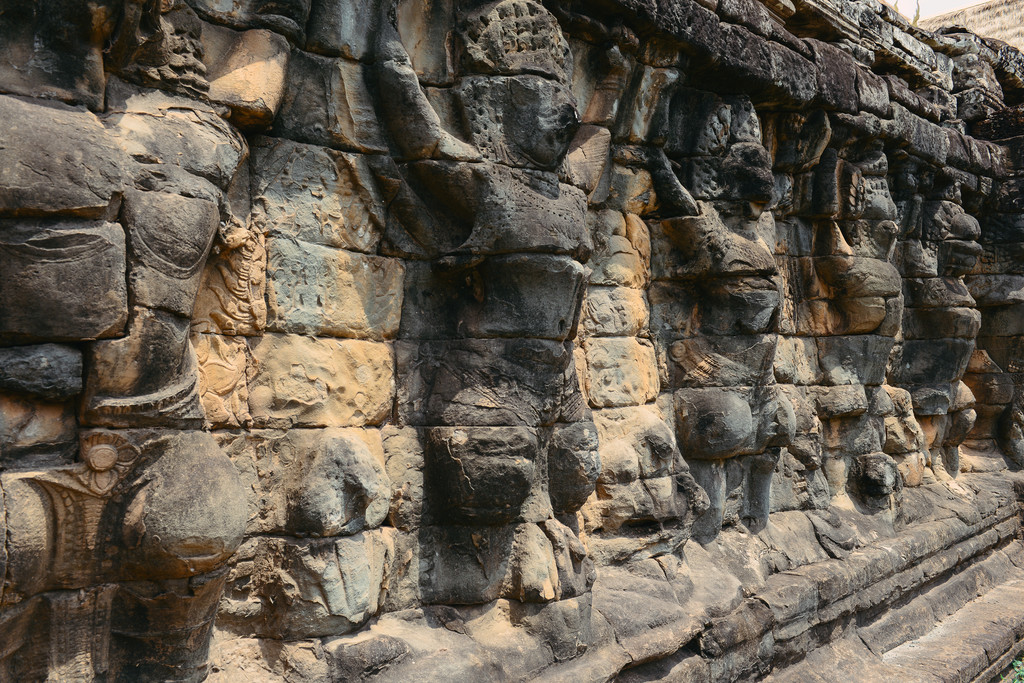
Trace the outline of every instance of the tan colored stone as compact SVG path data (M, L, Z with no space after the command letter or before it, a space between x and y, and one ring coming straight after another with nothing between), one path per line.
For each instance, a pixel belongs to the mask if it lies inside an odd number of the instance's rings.
M397 28L408 51L411 65L423 82L434 83L445 83L451 80L455 66L452 53L452 43L450 32L455 20L455 3L450 0L435 0L425 6L415 0L400 0L396 7Z
M247 348L243 339L210 334L193 334L191 340L198 360L199 378L199 394L207 421L216 426L236 426L251 424L248 402L248 388L246 382L247 360Z
M281 36L268 30L258 29L241 32L207 23L203 25L202 38L207 75L210 85L209 96L211 101L228 106L231 110L231 121L241 127L265 127L271 124L278 110L284 91L288 59L290 52L287 40Z
M380 526L388 512L391 495L391 482L384 469L384 453L379 430L371 428L328 428L324 429L259 430L239 433L218 433L219 441L238 471L248 493L248 512L247 535L270 534L351 535L359 531ZM326 511L319 499L309 500L310 496L318 496L331 504Z
M651 174L647 169L635 166L613 163L610 172L610 180L609 197L607 205L627 213L646 215L658 209L658 199L655 193Z
M381 431L386 462L386 470L393 484L393 493L389 518L391 525L404 531L408 531L419 526L424 496L424 456L423 437L418 429L407 427L398 427L389 425L384 427Z
M926 455L918 450L917 452L893 455L893 457L902 476L904 485L910 487L920 486L923 482L926 463Z
M381 339L394 337L397 333L402 309L404 269L402 262L396 259L371 256L328 247L282 239L270 239L268 243L268 292L269 312L268 329L273 331L328 336Z
M812 385L821 381L822 374L817 361L817 348L813 338L803 337L789 337L779 336L777 344L774 362L776 380L780 383L802 385Z
M611 138L611 133L607 128L586 124L579 130L570 146L565 163L569 183L581 188L588 193L593 192L600 180L608 161Z
M591 286L586 295L582 328L587 336L635 336L648 327L650 315L649 309L643 292L634 288Z
M601 407L639 405L652 401L657 395L659 388L657 363L653 346L648 342L634 338L595 338L583 343L587 356L587 373L585 381L586 393L592 406Z
M616 285L637 288L645 287L650 277L650 235L645 224L636 217L629 219L620 212L606 210L588 213L587 220L594 242L594 252L589 263L592 270L589 282L595 285Z
M268 138L256 138L251 149L253 222L257 229L266 234L302 240L311 243L373 253L380 240L383 223L383 205L371 173L363 157L315 146Z
M246 335L260 334L266 326L266 252L264 236L259 231L239 229L229 234L223 245L215 246L216 253L210 257L205 267L192 316L193 330L197 332Z
M278 427L303 426L360 426L380 423L390 414L395 389L393 352L389 344L357 340L320 340L296 335L268 334L262 338L249 341L254 363L253 377L250 381L249 404L254 423L261 426Z
M75 443L77 427L73 407L69 404L36 402L21 396L0 394L0 457L0 462L7 456L24 449L34 449L49 446L56 454L66 450Z

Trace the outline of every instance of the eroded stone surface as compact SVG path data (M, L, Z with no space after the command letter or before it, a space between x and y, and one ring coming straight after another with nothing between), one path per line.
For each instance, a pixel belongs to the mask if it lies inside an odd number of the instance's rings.
M974 654L928 657L950 624L971 621L978 595L1016 601L1024 562L1018 517L1024 449L1021 213L1024 58L1012 47L956 29L928 33L869 0L711 0L587 2L354 0L197 0L0 3L0 248L0 668L0 680L666 680L994 678L1019 648L1020 619L998 608L963 639Z

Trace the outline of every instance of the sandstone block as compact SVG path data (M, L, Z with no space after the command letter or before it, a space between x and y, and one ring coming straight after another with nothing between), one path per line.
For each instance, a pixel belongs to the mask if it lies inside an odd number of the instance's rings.
M390 524L403 531L408 531L419 527L425 495L424 488L424 448L425 436L420 429L387 425L381 431L387 473L392 483L392 496L389 518Z
M54 344L43 344L35 346L0 348L0 390L32 395L45 399L56 400L69 398L81 392L82 388L82 353L73 347Z
M801 385L812 385L821 381L822 373L818 364L816 343L814 338L780 336L778 340L774 362L775 379L780 383Z
M528 503L532 491L538 488L542 472L539 466L540 446L537 430L524 427L434 427L429 429L426 451L425 483L433 495L440 519L455 516L465 523L480 524L504 524L525 516L531 521L539 521L550 514L550 503L546 500L534 501L533 510Z
M548 340L514 339L469 339L418 343L398 342L396 348L400 385L398 400L399 417L406 425L535 426L554 424L560 417L582 406L573 360L572 345Z
M310 16L306 40L306 49L323 55L342 56L357 60L363 60L373 55L374 38L377 34L378 20L381 13L380 0L312 0L310 6Z
M647 404L656 397L660 386L654 349L649 342L632 338L594 338L583 343L587 356L586 394L592 407L603 407Z
M491 257L466 274L476 283L471 297L464 294L456 304L454 325L462 335L473 337L510 337L519 336L563 340L574 337L577 331L585 285L585 269L570 257L539 254Z
M212 21L239 29L266 28L286 36L291 40L301 43L310 9L310 0L296 0L285 3L274 3L269 6L259 0L195 0L192 5L200 15Z
M890 350L894 343L892 338L878 335L851 335L849 336L821 337L816 339L818 350L818 361L823 373L823 382L830 385L851 384L878 385L883 383Z
M231 184L248 154L246 138L234 127L226 121L209 105L194 104L187 100L168 98L143 90L138 94L110 103L108 109L117 115L105 119L110 131L122 149L141 164L131 170L146 178L145 186L190 195L198 194L193 188L207 182L225 191ZM215 201L217 196L200 196Z
M110 217L116 210L122 188L122 179L130 162L93 114L61 107L43 106L6 96L0 96L0 118L7 123L0 133L0 216L64 214L90 218Z
M853 417L839 417L822 421L822 443L827 452L834 456L862 455L868 453L882 451L885 440L884 418L865 414Z
M596 285L615 285L638 288L645 286L650 276L650 236L646 226L641 220L628 220L619 212L607 210L588 214L587 219L594 240L594 251L590 264L591 269L590 283Z
M667 352L669 363L669 385L674 386L748 386L770 383L776 347L776 336L769 335L711 336L707 335L679 341L672 343Z
M971 294L980 306L987 306L1024 303L1024 275L999 274L997 275L971 275L966 277L965 281Z
M611 134L609 129L593 125L584 124L577 133L570 147L566 160L568 178L567 181L589 193L593 192L598 185L607 163L611 140Z
M743 454L760 452L770 435L774 435L774 427L777 410L777 401L771 388L730 387L726 388L691 388L678 390L675 394L676 431L683 456L689 460L721 460Z
M167 310L181 316L191 316L194 307L196 294L205 264L220 218L218 207L214 202L161 192L143 192L128 190L122 215L128 237L129 261L128 283L133 305Z
M73 2L53 2L44 8L28 7L5 13L0 20L0 31L5 37L6 50L0 61L0 81L3 91L27 97L55 99L75 104L84 104L94 111L103 110L105 81L103 43L94 36L114 21L107 8L100 6L83 7Z
M77 427L74 408L70 403L41 402L24 396L5 394L0 394L0 446L3 450L0 461L7 465L24 465L32 457L42 455L44 460L60 462L71 458L77 449Z
M206 420L216 426L248 426L253 421L249 412L247 379L248 359L248 348L242 338L203 334L193 334L190 339L197 357L199 376L198 391Z
M995 373L973 374L968 373L964 376L964 380L980 404L1008 404L1013 400L1014 392L1014 385L1010 376L1003 373Z
M582 321L584 330L588 336L636 336L648 327L650 312L643 292L631 288L621 287L592 286L587 289Z
M172 431L145 435L138 449L154 459L144 470L144 485L133 490L133 497L127 503L132 512L127 516L126 532L137 545L133 552L122 555L121 576L144 580L179 579L209 572L224 565L242 543L245 526L246 501L244 488L236 470L219 449L211 434L197 431Z
M239 550L229 580L223 613L226 621L238 623L249 632L261 637L295 639L339 635L357 629L378 612L393 559L394 530L385 528L360 533L350 537L301 540L284 537L253 537Z
M895 384L920 384L944 382L954 382L963 377L976 342L972 339L921 340L908 340L904 343L899 360L893 364L892 376Z
M124 231L119 224L100 222L69 222L5 221L0 224L0 267L4 271L0 283L0 343L91 339L115 336L121 333L127 320L126 253Z
M386 472L380 433L375 429L329 428L325 429L294 429L287 431L258 430L242 434L224 434L219 437L247 489L249 500L246 534L284 534L315 537L348 536L380 526L387 514L391 500L391 482Z
M207 66L207 78L210 84L209 96L212 102L228 106L231 110L231 121L242 128L264 128L272 123L284 94L285 78L290 51L287 40L271 31L260 29L238 32L211 24L204 24L202 34L204 61Z
M373 253L381 237L384 207L371 172L362 157L315 146L268 138L257 138L253 145L251 162L252 172L253 221L258 229L271 235L301 240L308 243Z
M601 466L599 451L598 431L594 423L587 421L555 425L547 454L548 476L548 489L552 506L556 514L573 513L581 507L593 491Z
M389 416L394 395L394 358L389 344L357 340L320 340L294 335L269 334L261 338L251 340L250 346L255 368L249 384L249 408L254 421L259 426L359 426L379 423Z
M299 50L294 50L288 65L287 80L291 87L286 90L273 129L274 134L293 140L351 151L382 153L388 151L369 89L367 65L355 61L322 57Z
M440 224L449 234L416 235L434 249L445 250L456 249L464 254L485 255L522 252L567 254L581 261L587 259L592 251L591 235L586 223L587 197L579 188L560 182L554 172L510 167L500 163L425 160L409 163L408 169L413 178L443 201L455 219L467 214L474 216L470 233L465 235L465 224L446 220Z
M267 271L268 317L267 326L270 331L313 335L378 339L390 338L397 334L402 307L404 268L400 260L367 255L286 239L272 238L267 242L268 260Z
M903 323L903 330L905 339L939 339L949 337L967 339L975 339L982 327L982 313L974 308L904 308ZM1004 334L1014 334L1012 326L1017 316L1001 316L995 312L984 321L992 329Z
M478 604L488 602L501 596L502 588L509 571L509 562L517 525L504 525L495 527L440 526L425 527L421 532L421 562L433 570L420 577L422 601L428 604Z

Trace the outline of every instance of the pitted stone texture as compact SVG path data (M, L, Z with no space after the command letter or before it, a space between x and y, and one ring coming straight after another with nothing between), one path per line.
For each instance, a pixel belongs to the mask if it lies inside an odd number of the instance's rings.
M394 393L394 360L392 348L386 343L356 340L321 340L295 335L268 334L249 343L254 365L254 372L249 384L249 408L255 425L272 427L358 426L381 423L390 414Z
M371 339L393 338L397 333L402 306L404 269L401 261L286 239L272 238L267 243L268 261L267 266L268 330L275 332Z
M253 219L256 228L268 235L300 240L309 243L373 253L379 241L383 223L383 206L370 171L362 157L316 146L269 138L257 138L251 151Z
M288 431L256 430L242 434L224 433L218 436L222 446L234 464L249 493L247 535L284 534L321 537L348 535L380 526L388 511L391 500L391 482L384 468L384 454L380 433L376 429L329 428L325 429L293 429Z

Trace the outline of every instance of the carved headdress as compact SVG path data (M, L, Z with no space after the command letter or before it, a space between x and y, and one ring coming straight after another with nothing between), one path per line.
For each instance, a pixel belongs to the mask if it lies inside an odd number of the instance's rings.
M554 16L540 4L531 0L503 0L496 3L490 3L468 15L464 20L462 35L466 49L465 58L467 68L478 73L506 75L532 73L550 77L564 83L568 82L572 64L570 49Z

